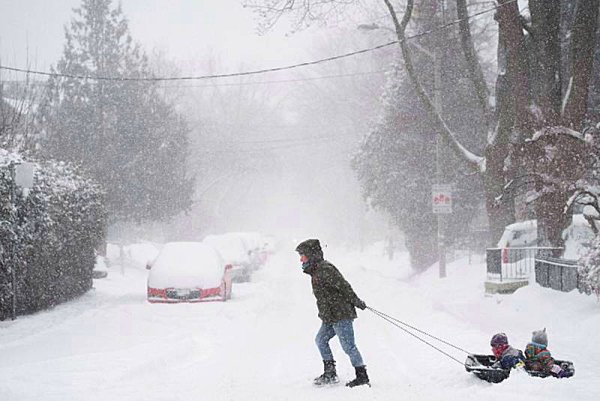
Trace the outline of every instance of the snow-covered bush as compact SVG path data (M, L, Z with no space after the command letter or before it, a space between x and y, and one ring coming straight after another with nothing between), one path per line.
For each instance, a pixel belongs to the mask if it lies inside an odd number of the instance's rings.
M106 217L103 194L99 186L92 181L78 176L71 167L61 163L49 162L36 164L33 187L27 196L17 189L15 199L11 199L12 182L9 166L11 162L20 162L20 156L0 150L0 320L10 316L12 301L12 269L15 269L17 288L17 314L24 314L50 307L84 293L92 287L92 272L95 262L95 250L104 238Z
M578 273L579 275L579 290L588 294L595 293L600 298L600 235L597 235L591 244L591 248L589 253L580 259L580 265Z

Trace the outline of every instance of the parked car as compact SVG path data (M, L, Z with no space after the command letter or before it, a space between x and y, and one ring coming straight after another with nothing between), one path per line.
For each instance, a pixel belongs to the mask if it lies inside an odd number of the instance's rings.
M502 264L513 263L526 259L531 259L531 264L535 255L535 247L537 247L537 220L528 220L519 222L506 226L502 236L498 243L498 248L502 248ZM515 248L531 248L529 249L513 249Z
M99 279L107 277L108 273L108 271L106 263L106 258L102 256L98 255L96 257L96 262L94 268L92 272L92 278L95 279Z
M571 224L562 232L562 237L565 242L565 249L563 258L577 260L586 253L595 235L589 223L582 214L574 214ZM498 248L519 248L534 247L538 246L537 231L537 220L527 220L508 225L497 245ZM511 252L503 251L503 263L513 262L527 256L527 251L512 250Z
M235 232L227 234L229 235L236 236L241 238L244 244L250 260L251 267L255 270L264 265L267 261L270 254L269 239L258 232Z
M533 247L537 246L537 220L524 220L526 221L517 222L506 226L497 246L500 248L515 247Z
M231 298L232 286L232 266L226 263L215 249L208 245L198 242L172 242L164 245L156 259L147 265L149 272L147 287L148 302L155 303L199 302L214 301L225 301Z
M241 282L249 281L251 274L257 267L251 253L244 239L237 233L227 233L218 235L207 235L202 242L213 247L219 252L225 263L232 265L232 277L234 281Z

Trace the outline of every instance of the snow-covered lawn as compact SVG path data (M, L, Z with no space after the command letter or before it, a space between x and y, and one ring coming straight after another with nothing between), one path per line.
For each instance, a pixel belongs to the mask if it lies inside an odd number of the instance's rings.
M139 264L125 269L125 274L110 268L108 278L95 281L95 289L79 299L51 310L0 324L0 401L158 400L301 400L600 400L600 347L595 343L600 329L600 305L595 298L574 293L564 294L532 285L509 295L486 297L482 288L486 273L482 261L469 265L465 257L449 265L447 279L439 280L436 268L414 277L403 254L391 262L374 250L349 252L326 248L326 257L336 264L367 304L475 353L489 353L489 337L500 330L506 332L512 344L523 349L534 329L548 328L549 348L556 357L575 361L576 375L570 379L539 379L516 373L499 385L488 384L467 373L462 366L367 311L361 311L355 324L357 343L366 362L373 387L349 389L341 385L328 388L313 388L312 379L322 372L322 364L313 340L319 325L308 276L302 273L294 251L277 254L248 283L234 284L232 300L225 303L153 305L146 302L146 272ZM353 378L354 372L336 339L332 340L342 382ZM446 350L462 362L466 356L446 346Z

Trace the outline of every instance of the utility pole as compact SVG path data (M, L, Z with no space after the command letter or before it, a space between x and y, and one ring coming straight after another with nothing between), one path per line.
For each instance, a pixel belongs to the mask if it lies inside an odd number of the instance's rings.
M17 257L17 247L15 238L12 238L10 242L11 244L11 260L10 258L12 303L11 304L11 319L16 320L17 294L17 279L16 275ZM13 222L14 237L16 237L16 234L18 226L16 208L16 180L15 165L13 161L9 165L11 182L10 187L10 205Z
M441 113L442 109L441 92L442 89L441 80L442 43L442 39L439 31L436 35L434 53L434 101L437 113ZM438 264L439 268L439 277L442 278L446 277L446 261L445 238L444 229L445 217L443 213L437 213L437 233L439 260ZM439 132L436 136L436 183L439 185L444 184L443 179L442 164L442 152L444 144L442 136ZM445 0L435 0L441 8L441 26L445 21ZM436 7L436 15L438 8Z

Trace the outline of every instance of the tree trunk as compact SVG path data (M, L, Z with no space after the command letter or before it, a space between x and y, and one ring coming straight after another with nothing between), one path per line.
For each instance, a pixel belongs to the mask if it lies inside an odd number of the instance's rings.
M562 101L561 93L562 87L561 49L560 42L560 22L561 0L529 0L532 22L532 47L530 51L534 60L532 72L532 80L535 81L534 88L535 99L542 112L543 118L542 125L553 126L559 123Z
M593 69L594 55L596 44L596 31L598 27L598 17L600 5L600 0L579 0L576 11L575 18L571 34L572 35L571 54L571 73L565 101L565 107L563 115L565 125L576 130L581 130L583 121L587 110L588 93L591 76Z
M547 247L564 247L564 241L562 238L562 233L570 224L573 216L569 213L564 213L564 208L569 198L568 194L556 191L542 196L535 202L535 209L537 220L537 226L538 246ZM556 257L560 256L564 252L561 250L553 250L546 253Z
M411 267L417 272L421 272L428 268L438 260L437 234L433 230L424 229L426 232L419 230L414 231L407 230L405 233L405 244L410 256ZM431 224L429 228L436 228L435 224Z
M531 134L533 130L530 108L531 103L530 98L531 90L528 75L528 61L526 45L517 2L510 0L500 0L496 17L499 27L499 38L500 48L504 49L506 53L506 73L510 90L510 96L514 99L514 103L513 107L508 108L503 112L510 113L514 113L514 129L517 143L521 142ZM501 115L499 119L504 118Z
M499 24L499 43L498 47L499 71L496 83L496 89L498 124L494 138L488 145L485 152L486 166L484 173L484 183L486 195L486 206L491 234L490 238L492 247L500 239L506 225L513 223L515 218L514 198L511 193L505 193L505 185L518 169L518 166L507 166L506 161L509 154L510 139L515 130L521 139L531 128L529 114L529 81L527 75L527 67L524 36L521 27L518 10L516 3L509 3L505 0L500 2L501 6L496 17Z
M504 232L506 225L514 223L515 219L514 198L511 196L503 196L505 184L505 179L504 162L508 154L508 147L506 143L501 144L489 145L486 149L486 170L483 177L485 193L486 208L490 233L489 239L490 241L489 246L495 246Z

